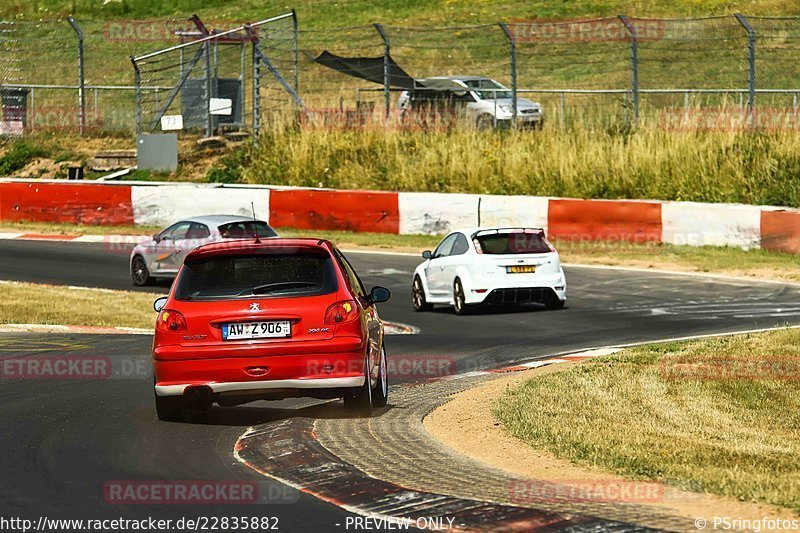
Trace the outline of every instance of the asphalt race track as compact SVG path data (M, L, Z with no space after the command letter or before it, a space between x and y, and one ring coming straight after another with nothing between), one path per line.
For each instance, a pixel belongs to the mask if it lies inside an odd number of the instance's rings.
M30 518L171 518L207 516L277 516L279 531L345 531L346 511L265 478L238 463L232 454L236 440L249 427L287 418L287 409L293 409L291 417L313 417L314 410L301 409L314 401L260 403L233 409L217 409L213 417L193 423L177 424L157 422L152 403L152 380L147 370L151 337L143 335L0 334L0 357L92 356L108 358L116 372L113 379L73 380L0 379L2 453L0 459L0 516ZM420 334L391 336L386 341L390 358L451 358L458 373L496 367L567 351L613 344L800 324L800 288L795 286L582 267L566 268L569 286L567 307L560 311L491 309L461 318L445 307L423 314L413 313L410 302L410 274L421 259L383 254L349 253L367 286L382 284L393 290L393 299L380 307L383 318L419 327ZM99 244L16 241L0 241L0 279L130 290L126 252ZM113 480L245 480L259 483L264 493L272 496L268 505L175 506L171 505L114 505L104 499L104 485ZM145 289L165 295L169 284ZM420 376L408 376L404 381L419 381Z

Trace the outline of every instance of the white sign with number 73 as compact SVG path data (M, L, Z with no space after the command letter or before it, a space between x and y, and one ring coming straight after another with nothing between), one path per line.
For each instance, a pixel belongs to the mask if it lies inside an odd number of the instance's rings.
M161 127L162 131L183 130L183 115L166 115L161 117Z

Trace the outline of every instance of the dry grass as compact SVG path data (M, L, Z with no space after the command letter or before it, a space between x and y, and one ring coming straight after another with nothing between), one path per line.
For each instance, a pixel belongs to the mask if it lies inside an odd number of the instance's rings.
M108 226L87 225L60 223L29 222L25 221L20 222L4 221L0 223L0 233L6 232L11 233L34 233L60 235L149 235L160 232L164 227L152 226L142 226L130 225Z
M153 328L157 314L153 311L152 305L156 295L134 292L72 287L3 281L0 285L0 324L20 323L92 326L115 326L145 328Z
M86 179L91 180L108 174L112 171L95 171L88 169L89 160L101 151L130 149L135 151L135 142L129 135L118 132L91 132L83 137L70 132L40 132L34 131L27 134L24 141L11 138L0 138L0 177L55 179L66 179L68 166L86 166ZM180 165L174 173L143 170L136 170L122 179L126 180L169 181L206 181L206 177L214 166L236 146L228 145L218 148L207 148L198 145L199 135L189 133L179 138ZM29 158L23 166L16 170L4 169L3 160L18 147L28 147L37 152L36 156Z
M684 488L783 506L800 511L800 469L797 463L800 446L800 330L791 330L682 343L663 344L630 349L617 356L595 360L566 371L536 378L507 393L495 406L495 413L511 434L536 447L548 449L558 457L582 464L599 466L629 477L662 481ZM783 366L762 366L758 380L748 363L780 361ZM736 361L736 372L725 379L721 371L730 361Z
M570 263L647 268L739 276L770 280L783 280L791 282L800 282L800 256L790 254L760 250L743 250L736 248L708 246L698 247L663 244L636 244L604 241L586 242L555 241L555 245L561 255L562 261Z
M793 132L716 132L664 131L658 124L644 125L633 133L586 124L562 131L553 123L540 132L477 131L473 128L458 128L452 131L386 131L376 127L363 131L327 131L277 127L264 135L259 149L253 148L242 174L244 182L355 189L533 195L613 199L628 198L800 206L800 155L800 136Z

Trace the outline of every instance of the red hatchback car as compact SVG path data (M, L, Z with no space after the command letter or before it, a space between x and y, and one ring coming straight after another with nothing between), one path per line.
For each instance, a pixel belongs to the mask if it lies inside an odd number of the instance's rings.
M213 403L228 407L259 400L269 400L303 396L326 399L343 398L346 406L366 411L386 405L388 394L386 354L383 344L384 327L375 304L389 300L390 290L375 286L368 294L351 264L336 247L324 239L271 239L215 243L199 247L187 255L168 297L159 298L153 305L158 312L153 349L156 411L161 420L183 420L188 409L208 410Z

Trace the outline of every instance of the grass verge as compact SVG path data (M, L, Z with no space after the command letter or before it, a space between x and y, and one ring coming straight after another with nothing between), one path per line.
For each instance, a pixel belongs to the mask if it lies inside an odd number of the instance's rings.
M150 328L154 327L156 315L152 307L156 295L152 294L133 292L3 281L0 285L0 324L40 324Z
M141 226L129 225L109 226L87 225L63 223L28 222L27 221L17 222L3 221L0 225L0 233L20 233L76 236L74 235L149 235L157 233L165 228L154 226Z
M788 330L707 340L653 345L627 350L616 356L594 360L564 371L541 376L507 392L495 405L494 413L512 435L537 448L547 449L558 457L583 465L598 466L632 478L659 480L685 489L735 497L741 500L763 502L800 510L799 469L796 461L800 447L800 329Z

